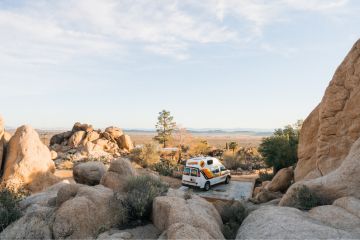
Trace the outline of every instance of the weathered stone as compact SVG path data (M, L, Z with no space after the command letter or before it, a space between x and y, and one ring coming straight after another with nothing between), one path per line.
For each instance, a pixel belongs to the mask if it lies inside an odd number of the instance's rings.
M288 189L291 184L292 183L294 174L293 167L288 167L290 168L284 168L280 170L279 170L270 183L267 184L265 188L270 191L275 192L284 192Z
M105 129L105 132L110 134L114 139L116 139L123 135L123 132L120 128L116 127L112 127L114 126L110 127L109 127Z
M51 137L50 142L50 146L52 146L56 144L62 145L61 144L65 141L66 141L71 137L73 133L72 131L67 131L69 132L60 133L55 135Z
M120 148L123 149L130 151L134 148L133 144L131 140L130 136L126 135L124 135L120 136L117 140L117 142Z
M25 185L36 188L38 190L54 184L55 179L52 174L55 170L54 162L51 159L51 154L49 150L41 141L37 132L29 126L22 126L17 129L15 134L11 139L8 146L8 151L4 167L3 181L15 188L21 187Z
M190 230L188 226L191 226L191 232L197 230L200 232L207 232L208 235L215 239L225 239L221 232L222 226L222 221L218 212L212 204L194 194L189 200L185 200L183 192L169 190L169 195L155 198L153 205L153 224L161 231L170 230L169 235L170 233L169 239L173 239L170 237L180 237L178 238L189 236L183 231ZM179 225L171 226L175 224L181 224Z
M87 124L82 124L78 122L76 123L75 123L72 129L73 134L74 133L80 131L85 131L87 133L92 132L94 130L92 126L93 125Z
M77 165L73 168L73 172L74 180L78 183L84 184L92 186L97 185L99 184L101 179L105 173L106 171L104 164L101 162L87 162L85 163L81 163Z
M120 158L115 160L111 162L109 170L104 175L101 180L100 184L112 189L117 192L122 192L127 182L128 178L136 175L136 172L131 163L128 159Z
M238 231L236 239L312 239L356 239L360 237L356 234L352 233L336 228L334 228L314 219L310 218L307 214L293 208L270 206L266 206L252 212L244 221Z
M355 141L360 137L360 78L358 73L360 72L360 56L359 39L336 71L334 76L327 89L321 102L313 111L304 122L301 130L298 151L299 160L295 172L295 181L297 182L306 178L307 179L325 175L340 167Z
M86 132L84 131L78 131L74 133L69 139L68 144L70 147L75 148L79 146L82 142L86 135Z

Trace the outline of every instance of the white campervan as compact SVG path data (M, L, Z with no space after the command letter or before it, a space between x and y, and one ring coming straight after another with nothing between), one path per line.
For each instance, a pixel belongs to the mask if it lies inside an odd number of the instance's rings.
M219 183L223 183L228 184L231 178L230 171L226 169L223 165L218 159L211 157L200 157L187 160L186 165L183 172L182 181L183 185L199 187L207 191L209 190L211 186Z

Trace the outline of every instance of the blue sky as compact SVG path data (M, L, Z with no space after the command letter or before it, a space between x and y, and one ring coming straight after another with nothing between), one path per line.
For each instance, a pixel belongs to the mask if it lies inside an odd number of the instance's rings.
M276 0L272 1L242 0L180 0L176 1L166 0L84 0L32 1L0 0L0 112L4 117L7 125L16 126L27 123L39 128L70 128L75 121L87 122L99 127L114 125L126 128L154 128L158 111L169 109L178 123L185 127L200 128L254 128L273 129L305 118L320 101L335 70L360 35L360 0Z

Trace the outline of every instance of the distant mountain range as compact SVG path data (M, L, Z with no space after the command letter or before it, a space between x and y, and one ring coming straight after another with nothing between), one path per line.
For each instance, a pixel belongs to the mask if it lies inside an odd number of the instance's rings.
M189 128L187 131L194 134L238 134L242 135L261 136L270 136L273 132L272 130L266 129L243 128L227 129L216 129L206 128L202 129ZM134 132L139 133L143 132L144 133L155 133L155 129L124 129L125 132L130 133Z

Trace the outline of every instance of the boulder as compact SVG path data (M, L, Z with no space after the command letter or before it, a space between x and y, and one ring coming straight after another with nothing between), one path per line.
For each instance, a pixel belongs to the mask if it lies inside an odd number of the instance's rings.
M76 122L73 127L72 130L73 133L80 131L85 131L87 133L92 132L94 130L92 126L93 125L87 124L82 124L78 122Z
M83 141L83 145L86 145L87 142L92 142L100 138L100 134L98 132L94 131L87 133L86 136Z
M79 146L82 142L86 135L86 132L84 131L78 131L76 132L70 137L68 141L68 145L72 148L75 148Z
M221 231L222 227L222 221L220 215L213 205L202 198L195 195L191 195L191 198L186 200L183 192L179 191L175 191L170 189L167 196L161 196L154 199L152 215L153 224L161 231L169 230L166 234L168 239L174 239L178 238L181 239L188 238L192 234L196 234L190 238L195 238L200 235L194 233L197 232L195 231L206 234L200 238L207 239L225 239ZM190 231L187 234L186 231Z
M360 218L360 199L359 199L352 197L345 197L338 199L332 204L335 206L341 207L350 213Z
M136 227L137 228L132 228L124 230L114 229L112 229L103 233L99 235L97 239L149 239L158 239L159 235L161 234L157 228L153 225L152 224L148 224L148 225Z
M259 193L254 197L256 198L248 199L252 202L258 204L265 203L271 201L275 199L278 199L282 197L284 195L280 192L274 192L270 191L265 188L262 188Z
M31 185L38 188L43 188L52 185L56 179L52 179L53 175L52 174L55 170L55 165L51 158L51 154L49 150L41 141L37 132L29 126L22 126L17 129L14 135L11 139L8 146L8 151L5 162L4 169L3 180L9 185L15 188L21 187L26 184L31 187Z
M275 192L284 192L288 189L291 184L292 183L294 174L293 167L287 167L289 168L284 168L278 171L270 183L266 184L265 188L270 191Z
M31 211L29 211L22 217L7 227L4 231L0 233L0 239L52 239L52 233L50 223L52 220L52 215L55 209L48 207L40 206L35 204L32 207Z
M133 144L131 140L130 136L126 135L124 135L120 136L117 140L117 142L120 148L123 149L130 151L134 148Z
M121 192L123 191L129 177L136 176L136 172L131 163L128 159L122 158L118 158L120 159L113 160L110 165L110 167L106 173L104 175L101 180L100 184L112 189L117 192Z
M310 217L319 221L325 224L334 228L343 230L354 234L360 237L360 218L340 207L331 205L327 205L325 206L321 206L313 208L309 212Z
M114 139L116 139L123 135L123 131L120 128L111 126L111 127L106 128L105 131L105 132L110 134Z
M94 187L82 185L78 185L69 192L60 190L59 189L57 202L61 203L54 215L54 221L52 225L53 234L54 238L83 239L95 238L102 229L109 229L117 224L121 224L125 211L114 195L112 190L101 185L96 186Z
M282 199L280 203L281 206L295 206L298 204L297 193L302 185L307 186L310 191L314 193L321 199L323 203L330 204L337 199L344 197L351 196L356 198L360 198L360 178L358 177L360 174L360 137L353 145L348 155L342 163L340 167L328 174L319 178L301 181L296 183L291 186Z
M57 159L58 155L56 151L52 150L51 151L51 159L53 160Z
M73 132L71 131L67 131L67 132L56 134L55 135L51 137L50 142L50 146L52 146L56 144L62 145L61 144L65 141L66 141L72 136Z
M236 239L312 239L358 239L359 235L327 225L322 222L309 217L306 213L294 208L271 206L265 206L253 211L243 222L237 234Z
M300 135L298 150L299 160L295 169L295 182L302 180L324 176L339 168L345 160L350 151L351 147L360 136L360 44L360 39L354 45L349 53L341 64L337 69L329 85L321 102L312 112L303 123Z
M101 179L105 173L106 171L105 165L101 162L88 162L84 163L81 163L77 165L73 168L73 175L74 179L77 183L84 184L92 186L97 185L99 184Z

